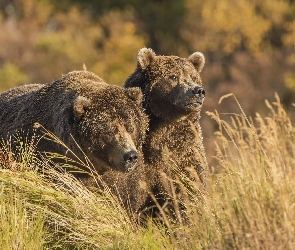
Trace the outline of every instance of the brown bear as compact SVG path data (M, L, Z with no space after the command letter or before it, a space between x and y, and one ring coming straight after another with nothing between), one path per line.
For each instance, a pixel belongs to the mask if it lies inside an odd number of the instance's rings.
M132 171L124 173L120 171L113 169L105 172L101 177L101 179L97 179L92 177L80 178L83 184L88 187L95 187L100 190L106 188L105 183L112 193L112 194L116 196L118 200L127 210L132 217L137 216L141 210L142 205L146 202L150 188L149 186L149 182L147 179L148 174L146 171L148 170L145 164L141 162L140 164L137 164L136 168ZM103 180L103 182L100 181Z
M176 179L172 167L175 166L183 173L188 174L187 168L193 168L196 172L201 182L205 187L206 181L206 173L208 168L204 150L202 133L199 121L200 119L200 112L205 96L205 91L202 84L200 73L204 66L205 60L203 54L199 52L195 52L187 58L182 58L175 56L157 56L152 49L147 48L143 48L139 50L137 66L135 70L124 83L123 87L127 88L134 87L139 87L142 91L144 95L143 105L150 119L149 130L144 147L145 160L148 165L148 179L153 193L158 197L158 202L162 205L168 197L160 195L169 192L169 178ZM144 207L151 205L149 198ZM161 173L165 173L166 179Z
M122 172L128 172L138 165L142 164L142 144L145 139L145 132L148 122L147 118L141 105L142 99L141 91L137 88L126 89L106 84L96 75L87 71L73 71L53 82L45 85L39 84L25 85L0 94L0 138L8 138L17 131L32 132L35 123L38 123L61 139L72 151L82 159L86 155L99 175L113 168ZM58 143L41 138L37 145L37 151L56 152L62 155L67 155L68 149ZM43 127L39 127L34 133L40 133Z

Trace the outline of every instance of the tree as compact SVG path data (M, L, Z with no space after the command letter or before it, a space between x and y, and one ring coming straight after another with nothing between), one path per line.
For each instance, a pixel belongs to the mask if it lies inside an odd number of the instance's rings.
M145 38L138 30L134 22L134 14L131 10L113 12L107 13L100 18L99 21L92 19L88 12L82 10L73 5L69 8L65 10L56 9L48 0L16 0L2 10L2 17L0 20L0 26L1 30L0 39L1 46L0 51L0 67L8 63L12 64L28 77L22 79L27 82L14 81L11 85L37 82L38 83L46 83L58 78L69 71L82 69L84 63L88 69L90 69L104 79L112 84L122 84L129 74L133 71L136 64L136 56L137 52L145 43Z

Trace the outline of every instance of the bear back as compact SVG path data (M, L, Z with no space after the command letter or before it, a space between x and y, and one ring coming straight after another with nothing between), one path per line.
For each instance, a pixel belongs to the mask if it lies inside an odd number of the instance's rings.
M97 172L102 173L111 167L124 172L133 169L134 162L142 158L142 144L144 140L148 122L147 117L141 105L142 99L141 91L137 88L127 89L107 84L99 77L89 71L73 71L56 80L51 83L43 85L29 85L0 94L0 136L7 139L17 131L22 131L27 135L36 130L48 131L52 133L80 157L87 156L92 163L97 167ZM56 152L60 154L67 154L68 150L64 146L49 140L41 139L38 144L38 150L46 152ZM33 127L36 123L40 124L39 128Z

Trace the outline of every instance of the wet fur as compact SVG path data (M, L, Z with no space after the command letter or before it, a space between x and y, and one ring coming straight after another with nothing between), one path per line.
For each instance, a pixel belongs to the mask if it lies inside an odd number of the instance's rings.
M124 84L124 88L137 87L141 88L144 95L144 99L143 104L150 119L149 131L144 146L144 154L147 165L147 175L148 185L153 193L158 197L158 201L162 206L168 196L164 195L170 191L167 188L169 182L167 178L176 179L171 166L176 165L183 173L187 173L186 168L191 167L197 174L201 183L206 187L206 173L208 169L200 124L200 112L202 105L191 108L187 108L186 104L190 101L191 86L202 86L200 74L205 62L204 57L201 52L196 52L187 59L174 56L156 56L152 49L142 48L138 54L138 63L134 73L131 74ZM147 198L144 208L155 205L151 198ZM163 179L162 172L167 177Z
M82 158L84 157L76 143L81 147L95 167L98 173L101 174L111 169L123 170L115 166L111 160L116 157L118 150L125 150L121 147L126 147L126 141L139 152L139 157L142 158L142 144L145 139L145 130L147 126L147 118L140 104L142 100L139 89L134 88L128 91L117 86L112 86L105 83L97 76L91 72L83 71L74 71L65 75L57 80L45 85L37 84L25 85L5 92L0 95L0 136L4 138L8 138L17 131L22 130L26 135L28 130L32 136L34 124L37 122L53 133L58 137L78 155ZM68 154L67 150L59 144L46 140L40 140L37 150L51 152L56 152L64 155ZM119 137L118 141L123 143L117 146L119 149L113 152L114 146L107 144L115 137ZM38 129L34 132L40 133ZM74 136L74 140L70 137Z

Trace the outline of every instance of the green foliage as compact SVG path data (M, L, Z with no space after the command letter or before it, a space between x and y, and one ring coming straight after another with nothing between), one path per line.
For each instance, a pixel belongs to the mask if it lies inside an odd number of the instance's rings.
M85 64L91 71L95 72L107 82L113 84L122 85L128 76L135 68L137 59L135 51L137 51L141 48L144 47L145 41L144 37L138 34L136 26L134 23L134 14L132 10L128 10L122 13L117 11L109 12L100 19L101 26L104 31L104 35L99 41L99 45L97 57L97 61L92 65Z
M187 22L190 28L184 28L183 32L187 35L189 40L195 40L196 42L195 46L201 51L219 51L229 55L244 45L250 53L259 51L261 47L265 34L269 31L270 25L261 15L258 15L255 9L255 5L246 0L237 2L225 1L220 2L213 0L205 1L200 7L200 2L196 1L187 1L187 7L190 11L190 16L187 18ZM195 19L191 16L195 16L201 23L196 24ZM194 28L200 31L198 32L193 32Z
M295 73L288 72L287 74L286 72L285 79L285 83L286 87L290 89L291 91L295 91Z
M265 94L264 98L270 99L273 92L278 91L286 105L290 105L290 99L294 98L293 82L295 46L294 41L295 2L285 0L249 1L243 0L233 3L227 0L221 2L216 0L156 1L110 1L106 0L98 1L89 0L83 1L16 0L4 2L0 5L0 44L0 68L9 62L19 68L27 77L27 82L46 83L58 78L69 71L82 68L83 64L89 69L111 84L121 85L132 72L136 64L136 55L139 49L145 46L151 46L158 54L186 56L195 51L204 52L206 59L206 65L202 74L207 93L205 109L215 109L218 98L225 93L234 92L248 113L253 115L257 107L263 111L262 103L253 102L249 104L244 94L246 90L254 101L261 99L261 93ZM11 81L11 86L16 86L24 81ZM207 129L205 136L212 134L212 129ZM0 82L2 90L6 89L5 83ZM221 111L226 108L232 108L221 106ZM228 109L228 113L236 110Z
M158 54L186 56L195 51L203 52L207 60L202 76L207 95L204 109L209 110L215 109L220 96L229 92L234 92L247 112L253 116L256 109L264 113L261 97L270 99L273 92L278 91L285 105L289 105L294 97L293 78L295 63L294 26L295 18L295 1L279 0L259 0L234 2L226 0L220 2L215 0L155 1L132 0L124 1L105 0L99 1L88 0L84 1L13 0L0 3L0 68L4 68L7 63L13 64L28 78L20 80L10 80L11 84L7 86L5 82L0 82L1 91L13 86L25 83L44 83L49 82L72 70L82 69L83 65L111 84L121 85L134 70L136 63L136 56L139 49L145 46L151 46ZM235 112L234 108L224 104L220 107L221 113L225 109L229 112ZM213 131L210 126L204 132L205 137L210 136ZM249 95L254 101L249 104ZM208 123L205 117L203 122Z
M44 232L44 223L42 217L40 213L34 214L28 211L29 207L24 197L18 196L20 195L11 188L7 188L1 174L0 181L1 192L0 195L0 217L1 221L0 230L0 249L20 249L27 250L36 249L41 249L44 244L46 240L46 235Z
M94 25L87 16L82 14L77 8L73 7L68 12L56 14L52 19L51 22L52 27L46 32L40 34L36 40L33 48L33 52L36 56L36 61L32 62L42 75L47 77L46 78L50 81L61 76L63 74L75 69L82 69L83 64L90 65L96 61L98 57L98 52L96 49L96 44L102 35L101 27ZM41 65L36 65L41 62Z
M3 31L0 36L1 44L5 44L0 49L0 57L8 60L27 73L29 83L30 82L46 83L58 78L63 74L75 69L82 69L83 64L111 84L116 84L121 85L135 66L136 62L136 54L133 53L145 45L145 39L143 35L139 33L134 20L134 14L132 10L112 12L106 14L100 18L99 22L94 21L85 11L82 11L73 5L63 11L56 9L47 1L42 1L30 0L28 1L18 0L13 4L2 10L8 15L0 21L0 27ZM13 81L11 86L16 86L25 82ZM7 88L3 85L3 90Z
M3 91L16 86L19 85L26 83L28 79L27 75L20 70L16 65L6 62L0 69L0 80L1 84L0 87L0 91Z

